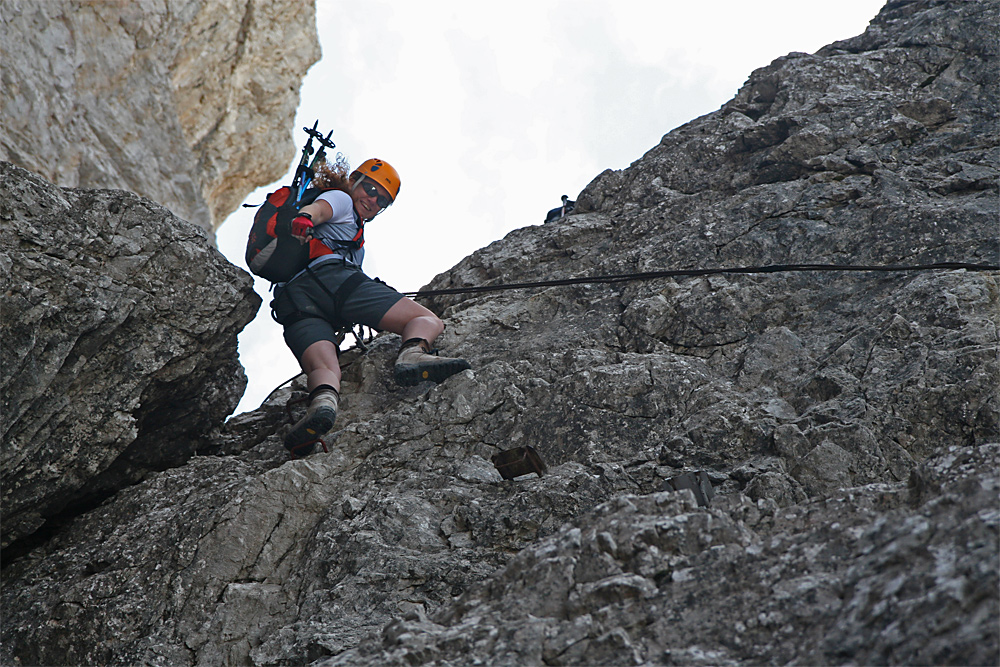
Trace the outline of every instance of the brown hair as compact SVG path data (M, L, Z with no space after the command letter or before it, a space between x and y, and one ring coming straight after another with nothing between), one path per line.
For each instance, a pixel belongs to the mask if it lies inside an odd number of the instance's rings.
M331 188L350 193L352 185L350 178L351 171L347 160L342 153L338 153L332 163L328 158L316 165L315 172L315 177L312 184L314 187Z

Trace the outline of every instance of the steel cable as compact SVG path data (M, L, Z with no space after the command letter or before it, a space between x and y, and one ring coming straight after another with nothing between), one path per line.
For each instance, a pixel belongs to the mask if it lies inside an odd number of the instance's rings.
M786 264L750 267L663 270L613 275L595 276L503 284L474 286L403 292L405 296L417 298L445 295L502 291L508 290L583 284L604 284L647 280L659 278L732 274L760 274L786 272L905 272L939 270L999 271L1000 265L957 262L941 262L940 263L909 265L846 265L824 264Z

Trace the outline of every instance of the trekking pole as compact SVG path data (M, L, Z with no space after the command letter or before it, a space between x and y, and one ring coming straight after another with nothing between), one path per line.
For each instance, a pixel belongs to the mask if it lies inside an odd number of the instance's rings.
M301 200L303 195L310 185L314 177L314 168L316 164L325 158L325 148L333 149L336 145L330 140L333 130L325 137L317 130L318 120L316 120L312 128L303 127L309 138L303 148L300 160L296 167L291 186L291 191L295 196L295 205ZM309 158L313 153L312 142L315 137L322 145L310 164ZM258 207L259 204L244 203L242 207Z
M327 147L332 150L337 146L330 139L334 131L332 129L324 138L320 132L315 132L313 135L311 131L311 136L317 139L321 145L314 158L310 166L311 169L319 162L325 159Z
M314 168L316 164L325 159L327 148L333 149L336 145L331 141L332 129L325 138L317 129L318 119L312 128L303 127L309 137L307 144L303 149L302 159L296 173L297 181L293 183L293 190L296 195L296 201L300 200L310 185L315 175ZM309 164L308 158L312 153L312 140L317 139L321 146Z
M327 148L333 149L337 146L330 140L333 132L332 129L325 138L319 133L312 135L319 141L320 145L309 167L308 175L309 179L309 183L303 183L300 187L301 189L299 195L300 198L310 184L315 175L315 168L318 163L325 161Z

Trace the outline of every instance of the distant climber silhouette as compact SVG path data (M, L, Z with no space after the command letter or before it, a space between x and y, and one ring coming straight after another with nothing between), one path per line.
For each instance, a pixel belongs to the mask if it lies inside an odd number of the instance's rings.
M569 200L568 195L563 195L561 199L563 203L561 207L555 208L549 211L546 216L545 221L546 223L560 218L572 212L575 206L575 200Z

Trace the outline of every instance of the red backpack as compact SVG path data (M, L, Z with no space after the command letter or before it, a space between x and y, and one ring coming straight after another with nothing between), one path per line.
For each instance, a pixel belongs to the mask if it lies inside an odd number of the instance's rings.
M336 148L330 138L332 131L325 137L317 129L318 119L311 128L303 128L308 137L291 186L284 186L268 195L265 202L259 206L250 229L245 256L245 260L251 272L274 283L286 282L306 268L310 260L310 243L302 243L291 235L291 222L301 208L311 203L323 192L330 188L308 188L313 179L315 165L325 159L325 150ZM317 139L321 146L309 164L309 158L313 155L312 140ZM362 229L353 243L361 238Z
M245 261L251 272L274 283L286 282L306 267L310 259L310 245L291 236L291 222L299 209L311 203L326 189L320 188L307 188L300 200L296 202L291 186L284 186L266 196L266 201L257 209L249 234L245 257Z

